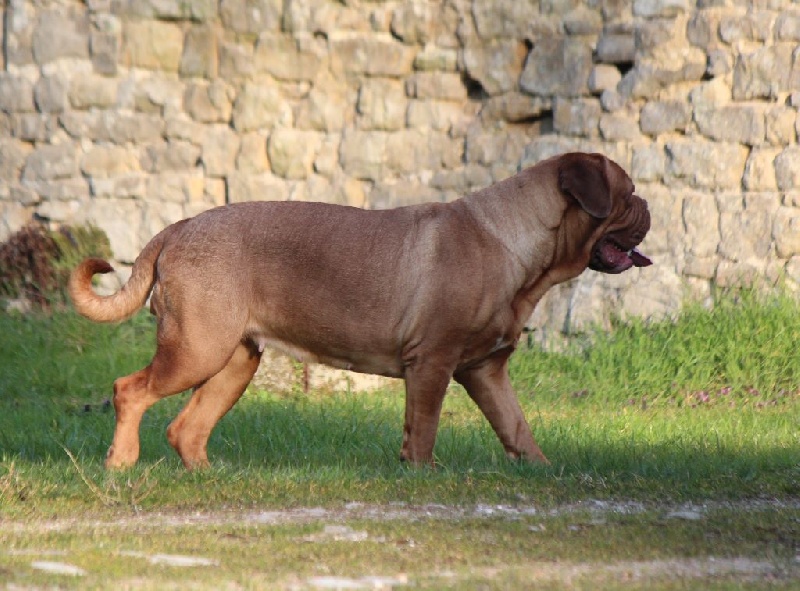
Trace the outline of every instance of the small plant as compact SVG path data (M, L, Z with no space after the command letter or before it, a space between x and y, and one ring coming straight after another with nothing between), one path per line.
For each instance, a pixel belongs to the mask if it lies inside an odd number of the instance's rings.
M111 258L111 251L108 239L103 231L91 225L70 227L64 226L54 231L48 229L43 224L34 222L24 227L10 237L8 241L0 245L0 297L22 300L35 308L46 309L66 301L66 286L71 269L84 258L90 256Z

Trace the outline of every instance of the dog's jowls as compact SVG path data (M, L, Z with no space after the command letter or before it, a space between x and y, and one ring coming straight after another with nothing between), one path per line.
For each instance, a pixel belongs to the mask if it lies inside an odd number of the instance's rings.
M71 274L70 293L78 312L100 322L119 321L138 311L152 290L151 309L158 319L156 354L148 367L114 381L116 427L105 465L118 468L136 463L139 453L139 424L145 410L163 397L193 388L193 394L166 434L187 467L207 465L206 442L216 423L239 399L256 370L264 347L276 347L298 358L367 373L405 378L406 404L401 457L415 463L431 462L443 397L451 377L462 384L489 421L510 457L546 462L523 415L509 381L507 362L535 305L549 288L588 269L615 274L651 262L636 249L651 225L646 202L635 195L631 179L616 163L598 154L571 153L546 160L488 188L449 204L433 203L376 212L319 203L281 202L248 202L217 208L167 227L147 245L136 260L129 281L118 293L103 298L93 293L91 276L113 270L105 260L87 259Z

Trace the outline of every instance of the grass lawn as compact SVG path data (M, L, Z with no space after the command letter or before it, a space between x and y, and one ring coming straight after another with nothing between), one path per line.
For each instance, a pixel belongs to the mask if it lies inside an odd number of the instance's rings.
M280 394L251 390L217 427L209 443L210 470L186 473L163 433L188 395L164 400L147 412L142 428L142 457L135 469L107 474L101 465L113 431L113 410L107 406L113 380L146 365L153 351L154 323L144 314L118 326L95 325L68 312L34 316L0 315L0 579L16 585L88 588L158 588L190 582L194 588L321 588L338 585L475 589L592 587L666 589L701 588L796 588L800 583L800 420L800 305L788 296L763 297L743 292L722 295L712 310L689 305L675 322L616 322L610 331L588 334L562 353L522 346L513 358L512 377L536 438L553 465L546 467L508 461L488 424L461 389L454 385L446 398L436 450L438 469L411 469L398 462L403 416L403 392ZM209 562L186 569L156 557L175 554L206 557ZM84 570L83 575L44 571L33 563L68 563Z

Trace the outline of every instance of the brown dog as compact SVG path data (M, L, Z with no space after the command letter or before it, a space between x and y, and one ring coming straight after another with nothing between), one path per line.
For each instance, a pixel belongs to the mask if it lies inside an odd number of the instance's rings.
M608 274L651 263L635 249L650 228L648 204L636 195L630 178L616 163L598 154L571 153L546 160L488 188L448 204L432 203L379 212L319 203L285 202L248 202L216 208L170 226L157 235L138 256L127 284L113 296L99 297L91 288L92 275L113 270L106 261L85 259L71 275L69 290L77 311L96 322L120 321L138 311L152 289L151 310L158 318L156 354L148 367L114 382L116 429L106 461L107 468L134 465L139 455L139 423L146 409L162 398L193 387L193 396L166 432L170 442L188 468L207 465L206 443L215 424L239 399L256 370L264 347L274 347L306 360L362 372L405 378L406 406L401 458L417 463L431 461L443 398L451 377L463 385L489 421L510 457L546 462L523 415L509 381L507 362L535 305L551 286L579 275L586 267Z

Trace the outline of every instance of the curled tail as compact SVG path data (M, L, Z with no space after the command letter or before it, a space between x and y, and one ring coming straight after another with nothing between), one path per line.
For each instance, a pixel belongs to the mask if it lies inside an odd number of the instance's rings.
M107 261L96 258L88 258L81 262L71 273L68 285L68 291L76 311L87 318L99 322L112 322L121 321L130 317L143 306L155 282L155 266L167 236L172 232L174 225L168 227L151 240L141 252L134 263L130 278L120 290L110 296L100 296L93 290L91 281L94 274L105 274L114 270Z

